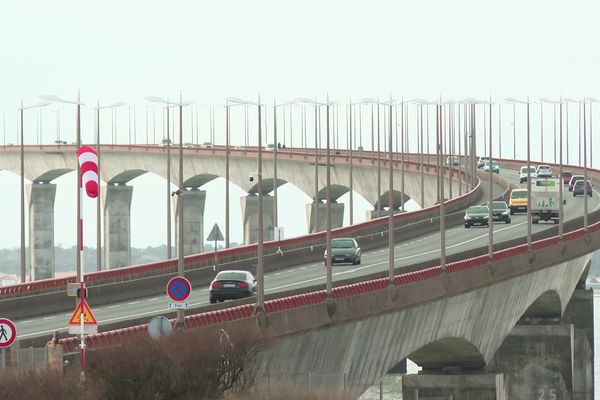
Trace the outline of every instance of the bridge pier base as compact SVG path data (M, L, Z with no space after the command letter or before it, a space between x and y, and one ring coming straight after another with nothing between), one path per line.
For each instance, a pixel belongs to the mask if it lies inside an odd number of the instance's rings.
M309 229L309 233L313 233L326 230L326 226L327 222L326 217L326 203L319 202L316 209L317 211L316 215L317 219L316 226L315 228L315 203L313 202L306 205L307 221ZM343 227L344 209L344 204L333 201L331 203L331 225L332 229Z
M244 237L244 243L247 244L258 243L258 196L254 194L250 194L240 198L243 219ZM274 240L274 229L273 210L274 204L272 196L263 193L263 242Z
M177 203L182 200L184 212L184 222L183 226L184 232L184 255L201 253L204 249L204 225L203 217L206 195L206 191L200 190L196 187L186 191L183 196L174 196L173 200L175 212L175 242L178 250L179 236L178 238L179 230L179 215Z
M404 400L435 399L487 400L505 400L509 399L506 394L506 383L503 374L468 374L458 375L436 374L418 373L420 374L406 375L402 376L402 395Z
M570 324L562 324L555 323L540 325L516 325L504 341L486 368L497 373L503 373L508 383L508 399L573 399L574 345L574 326Z
M33 183L27 186L27 192L29 208L29 244L30 278L33 281L43 279L53 278L55 270L54 235L54 209L56 189L56 185L48 183Z
M104 251L105 269L109 269L127 266L131 265L131 245L130 247L131 235L130 225L131 217L131 204L133 187L122 184L116 185L111 184L101 188L104 208Z
M383 209L382 210L378 212L377 210L367 211L366 215L366 219L369 220L375 219L381 217L388 216L389 214L389 210ZM400 208L396 208L398 209L394 209L394 214L399 214L402 212Z

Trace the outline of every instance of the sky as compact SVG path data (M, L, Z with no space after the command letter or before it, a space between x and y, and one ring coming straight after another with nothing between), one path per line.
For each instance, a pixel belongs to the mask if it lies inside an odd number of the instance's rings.
M83 141L93 140L92 104L122 101L128 105L115 112L118 144L127 142L129 129L128 106L136 110L136 141L145 142L147 95L175 99L181 91L184 100L193 101L198 113L200 142L208 141L208 105L215 105L216 143L222 142L224 97L232 96L255 100L260 92L263 102L282 102L299 97L336 100L342 103L363 98L414 98L437 99L490 98L496 103L509 96L524 99L600 96L600 50L597 45L600 29L596 20L600 12L598 1L402 1L203 1L105 0L101 2L61 0L3 0L0 5L0 37L4 38L0 54L0 108L4 115L3 141L16 144L16 110L22 98L25 105L36 104L41 94L53 94L71 100L81 91ZM165 222L153 215L162 215L164 181L147 173L133 181L132 246L141 247L165 243ZM25 120L25 143L37 143L40 139L44 143L55 141L59 124L61 139L70 142L76 137L73 107L52 105L40 112L28 111ZM0 219L7 228L0 231L0 248L18 247L18 176L0 170ZM543 139L540 147L540 105L532 105L532 158L552 154L552 106L545 106ZM73 172L58 179L55 221L72 221L75 181ZM207 233L215 222L223 223L222 201L223 179L208 183L207 207L205 225ZM502 104L501 144L494 139L495 152L501 149L504 157L512 156L512 106ZM303 212L279 211L287 237L306 232L306 219ZM286 184L279 191L291 209L309 202L309 196ZM524 158L525 108L519 105L516 114L517 157ZM74 225L57 223L54 242L71 245L75 243ZM233 143L244 143L242 109L231 113ZM111 141L111 111L105 110L101 118L103 143ZM241 214L232 214L232 240L241 240ZM356 221L363 219L369 205L361 198L357 199ZM572 136L578 133L576 105L570 107ZM86 238L95 245L95 228L87 225ZM244 194L239 188L233 188L232 205ZM156 116L158 137L162 137L162 115ZM299 130L299 109L295 109L293 129ZM87 203L83 212L92 220L93 208ZM572 144L570 157L577 159L577 149ZM188 109L184 122L192 119ZM483 130L482 112L478 123ZM250 127L256 122L251 114ZM255 140L255 128L249 134ZM480 154L484 143L479 139Z

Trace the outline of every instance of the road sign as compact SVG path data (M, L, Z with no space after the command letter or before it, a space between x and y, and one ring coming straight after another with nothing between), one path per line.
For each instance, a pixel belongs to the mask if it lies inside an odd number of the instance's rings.
M15 341L17 334L16 326L14 324L11 320L4 318L0 318L0 348L4 348L8 347Z
M167 294L170 298L176 302L183 302L188 298L191 293L191 284L186 278L182 277L175 277L170 280L167 285Z
M216 223L215 223L212 229L207 238L207 241L223 241L224 239L223 235L220 229Z
M170 321L166 317L162 316L157 316L152 318L148 324L148 333L153 339L158 340L163 337L170 335L172 331L172 325Z
M83 312L84 332L82 333L86 334L97 333L97 321L85 299L81 299L75 310L72 315L69 321L69 333L74 334L81 334L81 315Z

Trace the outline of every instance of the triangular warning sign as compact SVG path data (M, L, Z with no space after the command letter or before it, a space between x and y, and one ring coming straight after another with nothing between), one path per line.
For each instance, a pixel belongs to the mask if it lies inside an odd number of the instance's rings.
M223 241L224 239L220 229L216 223L215 223L212 229L207 238L207 241Z
M69 325L80 325L81 317L82 312L84 316L84 325L94 325L98 323L94 316L89 306L86 301L82 299L76 308L71 317L69 321Z

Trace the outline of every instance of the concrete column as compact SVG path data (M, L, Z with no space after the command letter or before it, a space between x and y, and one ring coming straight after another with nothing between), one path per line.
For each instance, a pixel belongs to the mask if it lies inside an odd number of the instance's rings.
M47 183L33 183L26 186L29 208L29 247L30 275L32 281L43 279L53 278L55 270L54 235L54 208L56 189L56 185Z
M388 216L389 214L389 210L383 209L378 212L375 208L374 210L366 212L366 216L367 220L371 220L379 217ZM399 214L402 212L399 208L394 210L394 214Z
M402 399L407 400L430 399L483 400L507 400L513 397L507 397L505 377L501 374L477 374L475 373L458 375L436 374L418 373L420 374L404 375L402 378ZM536 398L532 397L527 399L531 400Z
M317 224L317 229L315 229L314 213L315 207L315 203L313 202L306 205L307 221L309 229L309 233L312 233L326 230L326 203L319 202L317 215L318 219ZM343 227L344 208L344 204L332 201L331 206L331 225L332 229Z
M203 217L206 195L206 191L202 191L197 188L193 188L185 192L183 196L178 196L173 196L173 206L175 210L175 240L176 248L178 248L179 239L178 234L179 215L178 210L177 203L183 197L184 221L184 255L196 254L201 253L204 249L204 222Z
M243 219L244 239L244 244L258 243L258 196L254 194L250 194L240 198ZM263 193L263 238L264 242L273 240L274 236L273 204L273 197Z
M105 269L111 269L131 265L131 231L130 227L131 215L130 211L133 187L124 185L108 185L101 188L104 208L104 251Z
M574 351L574 328L572 324L554 324L538 325L516 325L504 341L485 370L493 370L497 373L503 373L508 383L508 395L510 399L521 399L564 400L573 399Z

